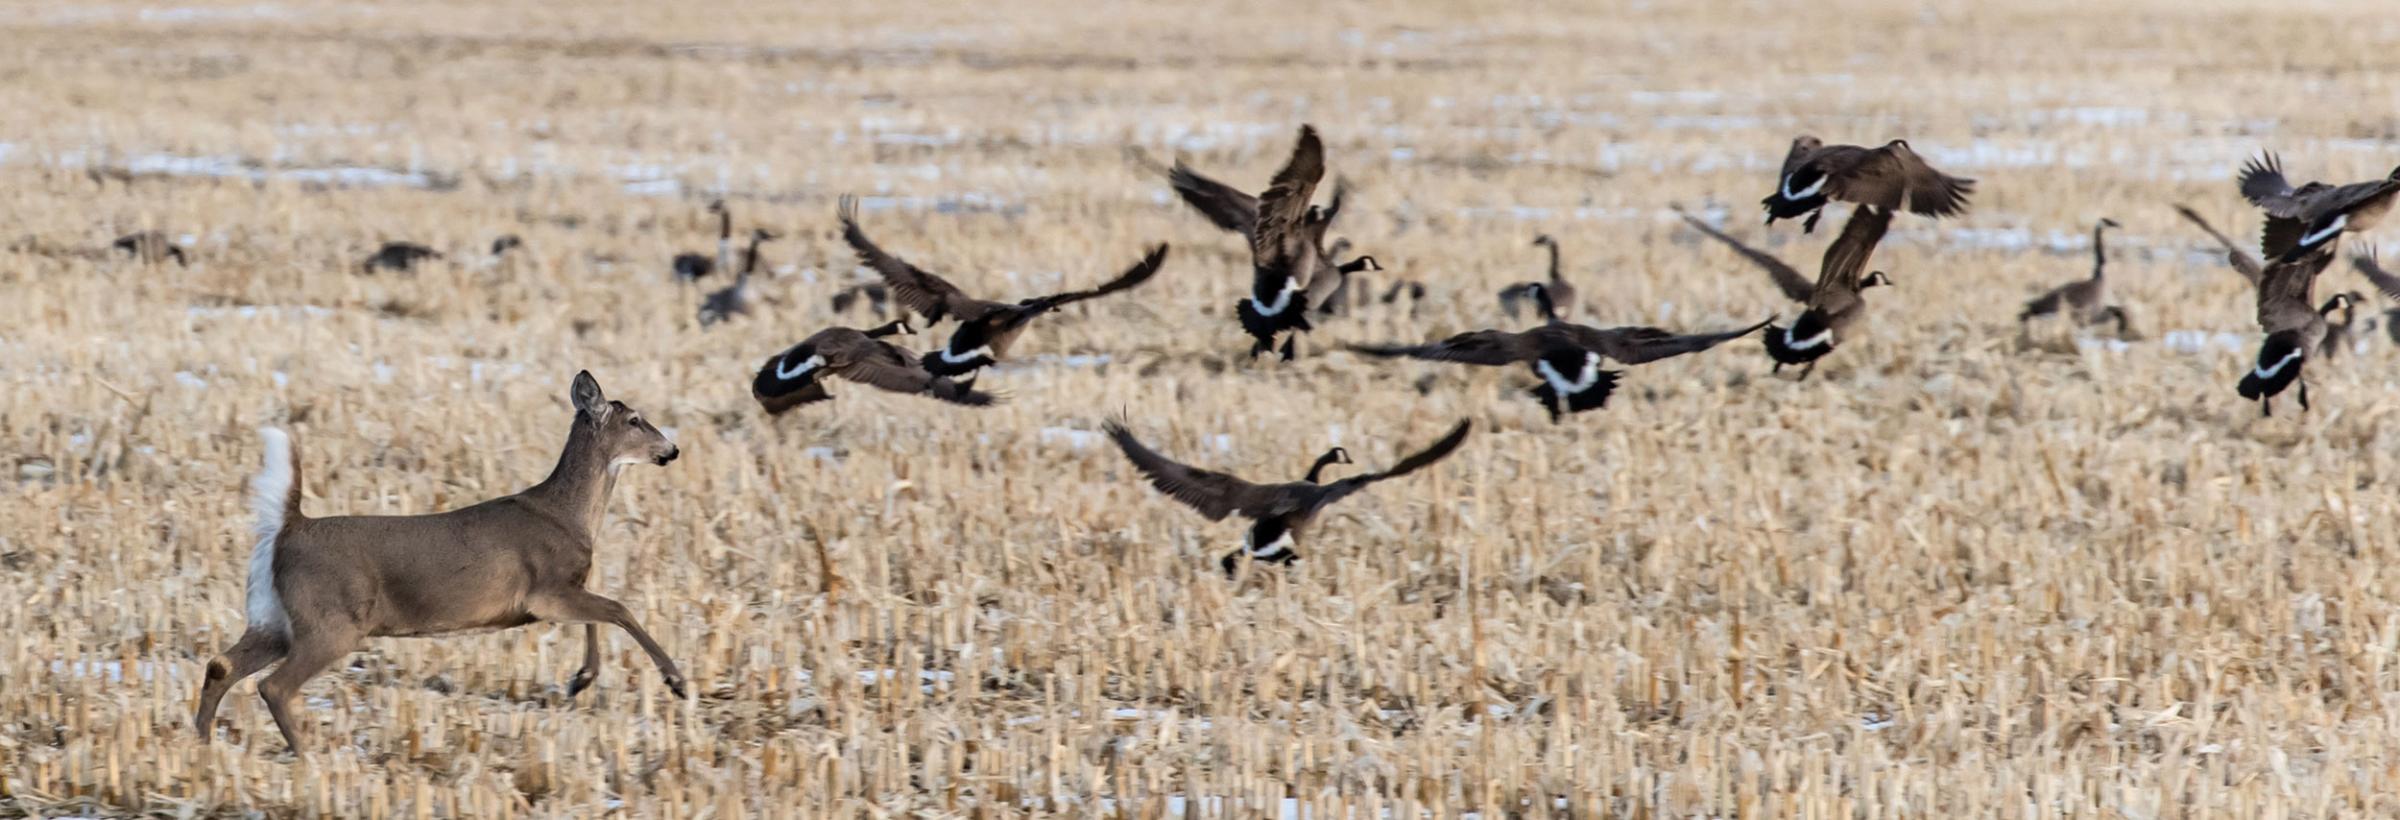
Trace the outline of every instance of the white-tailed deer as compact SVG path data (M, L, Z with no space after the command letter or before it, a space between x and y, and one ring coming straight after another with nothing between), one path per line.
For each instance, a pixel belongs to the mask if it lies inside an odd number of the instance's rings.
M257 685L271 716L296 754L301 748L293 709L302 685L360 646L364 638L426 636L515 627L541 621L587 624L584 660L567 687L571 698L595 681L600 661L599 625L612 624L627 630L653 660L676 698L686 697L685 681L670 658L620 602L585 590L595 538L620 467L637 463L667 464L680 454L677 447L627 405L607 399L589 372L579 372L570 393L577 414L562 455L549 477L525 491L449 512L412 516L349 516L311 519L301 515L298 458L283 430L263 429L266 465L251 485L258 540L248 567L246 631L234 645L208 664L194 720L204 742L212 738L215 709L230 686L280 659L284 663Z

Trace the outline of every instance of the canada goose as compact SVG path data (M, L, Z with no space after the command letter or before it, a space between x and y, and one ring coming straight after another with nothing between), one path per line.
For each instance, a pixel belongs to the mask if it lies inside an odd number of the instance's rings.
M923 369L937 376L965 375L1003 358L1030 321L1058 307L1131 289L1149 280L1162 266L1169 249L1164 243L1152 248L1145 257L1108 282L1094 288L1029 298L1011 304L971 298L946 280L887 253L868 238L856 221L856 200L845 196L838 207L844 238L865 264L882 275L893 296L923 317L929 325L950 318L960 323L945 345L923 356Z
M1777 257L1747 245L1676 207L1676 212L1695 229L1730 246L1741 255L1767 271L1788 298L1806 303L1807 308L1789 328L1767 325L1765 337L1767 351L1776 363L1773 372L1779 372L1784 365L1807 365L1799 379L1804 380L1812 373L1816 361L1839 345L1848 329L1863 315L1865 304L1860 294L1865 288L1892 284L1881 270L1859 276L1889 225L1893 211L1861 204L1847 221L1842 232L1826 250L1818 279L1812 284L1799 271Z
M1315 483L1316 469L1311 470L1311 480L1278 484L1254 484L1228 474L1199 469L1170 460L1142 444L1122 423L1112 420L1103 425L1107 434L1157 490L1192 508L1213 522L1237 513L1251 521L1240 548L1224 556L1219 565L1229 576L1235 573L1242 554L1267 563L1287 564L1297 560L1296 544L1304 531L1323 508L1376 482L1405 475L1435 463L1455 451L1471 430L1471 420L1461 420L1444 438L1385 471L1367 473L1324 484Z
M371 275L380 269L398 272L410 272L421 261L443 259L443 254L424 245L405 241L397 241L385 243L362 263L362 272Z
M1557 422L1563 414L1601 407L1617 381L1618 372L1599 369L1602 358L1629 366L1706 350L1758 330L1773 319L1735 330L1700 334L1677 334L1654 327L1631 326L1606 329L1561 321L1556 315L1544 284L1532 283L1531 294L1548 323L1526 331L1481 330L1458 334L1437 342L1420 345L1350 345L1351 352L1378 357L1404 357L1485 366L1528 365L1541 381L1532 391Z
M718 217L720 229L717 254L714 258L701 254L688 252L679 254L672 259L672 270L677 279L688 282L707 276L718 269L730 269L732 265L732 221L729 210L723 199L711 201L708 211Z
M2226 262L2255 287L2263 274L2263 266L2259 259L2251 254L2238 243L2219 231L2190 207L2179 204L2174 206L2178 212L2216 240L2226 250Z
M2310 351L2319 348L2327 332L2326 312L2348 303L2348 294L2337 294L2323 309L2312 304L2314 280L2332 263L2332 253L2317 253L2292 261L2276 262L2267 268L2257 291L2257 318L2266 335L2254 366L2239 382L2236 390L2243 398L2259 400L2263 415L2271 415L2271 399L2293 383L2299 382L2299 403L2304 411L2309 408L2306 383L2301 376Z
M1252 356L1272 351L1274 337L1286 331L1312 330L1306 314L1327 309L1350 274L1383 269L1372 256L1363 255L1342 263L1334 255L1348 249L1346 239L1326 245L1325 235L1343 207L1345 187L1338 179L1325 207L1309 204L1325 170L1322 143L1312 126L1303 125L1291 156L1264 193L1254 196L1192 171L1180 161L1166 172L1171 185L1186 202L1223 230L1239 233L1251 242L1254 267L1253 293L1236 304L1236 313L1246 333L1256 340ZM1282 350L1285 361L1295 356L1288 339ZM1300 295L1298 310L1290 302Z
M2400 274L2395 274L2380 267L2378 257L2374 249L2370 247L2352 256L2352 266L2366 278L2375 289L2387 298L2400 300ZM2396 343L2400 343L2400 308L2385 312L2386 329Z
M2094 267L2090 278L2058 286L2027 302L2018 317L2021 324L2035 318L2063 312L2078 326L2087 326L2114 319L2120 338L2125 334L2128 321L2127 314L2120 306L2104 303L2106 299L2105 266L2107 259L2104 243L2104 230L2120 226L2113 219L2103 218L2095 225L2093 232Z
M2364 231L2375 227L2400 195L2400 167L2396 167L2385 179L2337 186L2313 181L2295 189L2284 176L2278 157L2271 152L2251 159L2243 169L2239 184L2244 198L2266 211L2270 218L2263 233L2262 249L2273 261L2289 263L2334 241L2345 231Z
M1894 140L1877 149L1844 144L1828 146L1816 137L1803 135L1795 139L1780 172L1778 190L1762 200L1770 227L1777 219L1805 217L1804 232L1812 232L1826 202L1841 201L1888 211L1904 210L1937 218L1964 213L1976 181L1942 174L1913 152L1904 140Z
M1500 291L1499 298L1503 313L1512 319L1517 318L1521 305L1532 300L1532 290L1538 288L1546 291L1557 314L1562 317L1573 314L1577 305L1576 292L1573 286L1562 279L1560 251L1557 241L1549 234L1541 234L1532 241L1535 246L1547 248L1549 259L1548 275L1545 283L1523 282L1513 284Z
M153 264L172 258L179 266L188 266L187 257L182 249L162 231L150 230L127 234L114 240L112 248L127 252L144 263Z
M822 377L833 375L888 391L920 395L967 406L988 406L998 402L998 397L972 389L972 382L958 382L926 372L911 353L880 339L885 336L915 332L904 320L867 330L832 328L821 331L769 359L753 378L753 397L773 416L803 405L832 399Z
M702 328L738 316L748 316L753 305L751 281L759 262L761 245L780 236L763 228L754 229L744 256L741 268L732 284L705 297L697 318Z

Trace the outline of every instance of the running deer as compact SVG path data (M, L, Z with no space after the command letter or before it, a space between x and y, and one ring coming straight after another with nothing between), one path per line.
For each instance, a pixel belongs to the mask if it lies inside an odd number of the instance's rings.
M665 652L620 602L585 590L598 528L621 467L646 462L664 465L678 457L679 449L632 408L607 398L589 372L578 372L570 393L577 414L556 467L545 480L525 491L449 512L424 515L309 518L302 515L299 460L283 430L264 428L265 466L250 486L258 539L249 563L246 599L247 629L235 644L208 664L194 722L205 744L211 737L218 702L236 682L281 659L282 665L259 682L258 691L289 746L300 753L299 727L292 709L303 685L373 637L413 637L510 628L542 621L586 624L584 659L567 687L571 698L595 682L600 664L599 625L612 624L628 632L658 667L675 698L686 698L686 682Z

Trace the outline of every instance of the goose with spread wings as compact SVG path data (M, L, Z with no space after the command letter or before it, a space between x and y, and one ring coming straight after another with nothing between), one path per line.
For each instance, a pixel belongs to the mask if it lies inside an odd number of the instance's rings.
M1794 140L1781 169L1777 190L1762 200L1770 227L1778 219L1805 217L1804 232L1812 232L1825 205L1836 200L1889 212L1902 210L1935 218L1964 214L1976 181L1947 175L1933 168L1903 140L1893 140L1877 149L1851 145L1825 145L1819 138L1803 135Z
M2338 186L2313 181L2295 188L2287 179L2276 154L2267 153L2249 160L2241 174L2238 186L2244 198L2266 212L2269 218L2262 234L2262 251L2274 262L2295 261L2336 241L2345 232L2373 229L2400 199L2400 167L2396 167L2385 179Z
M1382 270L1372 256L1361 256L1347 262L1336 262L1333 249L1347 243L1327 244L1326 235L1343 206L1343 186L1338 183L1326 206L1310 204L1326 170L1323 144L1313 126L1302 125L1291 156L1263 192L1255 197L1192 171L1180 162L1167 171L1170 183L1186 202L1222 229L1240 234L1250 242L1253 261L1252 293L1236 303L1235 312L1245 332L1254 339L1253 356L1273 350L1277 335L1314 329L1307 314L1328 310L1350 273ZM1281 351L1284 359L1294 358L1294 346L1288 338Z
M1267 563L1288 564L1299 558L1296 546L1304 532L1322 510L1372 484L1418 471L1450 455L1463 443L1471 429L1471 420L1461 420L1446 436L1389 469L1317 484L1319 464L1304 481L1274 484L1255 484L1225 473L1201 469L1171 460L1144 445L1121 423L1111 419L1104 430L1138 471L1160 492L1196 510L1213 522L1237 514L1251 521L1240 548L1224 556L1219 565L1229 576L1235 573L1242 555Z
M2299 404L2304 411L2309 409L2308 390L2302 371L2312 351L2319 349L2328 331L2326 312L2347 305L2348 294L2337 294L2324 312L2312 303L2315 279L2333 262L2333 252L2313 253L2294 261L2272 263L2265 271L2257 291L2257 319L2266 334L2254 366L2237 384L2238 395L2261 403L2262 415L2272 415L2271 399L2297 382Z
M997 396L974 390L971 385L927 372L912 353L881 339L887 336L913 334L913 329L903 320L870 329L830 328L816 333L767 360L753 378L753 397L772 415L779 415L797 407L833 399L825 384L825 376L835 376L891 392L921 395L956 404L981 407L997 403Z
M946 343L922 357L922 367L933 375L951 377L971 374L1002 359L1033 319L1067 305L1129 290L1151 279L1163 265L1169 250L1165 243L1152 247L1145 256L1114 278L1096 287L1029 298L1012 303L992 301L971 297L950 282L885 251L864 234L857 221L856 200L845 196L838 207L844 238L864 264L881 275L891 297L923 317L930 324L953 318L960 324Z
M1766 326L1765 345L1778 373L1785 365L1804 365L1801 381L1813 373L1814 363L1839 345L1848 331L1863 317L1866 305L1861 293L1865 288L1892 284L1882 270L1860 275L1891 222L1892 211L1862 204L1856 208L1839 235L1825 252L1818 279L1812 283L1784 260L1746 244L1677 207L1684 220L1705 235L1722 242L1753 263L1766 270L1786 297L1807 304L1807 308L1790 327Z
M1548 323L1525 331L1482 330L1458 334L1436 342L1417 345L1352 345L1348 348L1358 354L1381 357L1401 357L1484 366L1527 365L1540 381L1529 391L1548 410L1554 423L1567 414L1603 407L1618 380L1619 371L1601 369L1604 360L1632 366L1703 351L1764 328L1771 319L1739 329L1696 334L1680 334L1654 327L1636 326L1601 328L1560 320L1546 285L1528 282L1529 294Z

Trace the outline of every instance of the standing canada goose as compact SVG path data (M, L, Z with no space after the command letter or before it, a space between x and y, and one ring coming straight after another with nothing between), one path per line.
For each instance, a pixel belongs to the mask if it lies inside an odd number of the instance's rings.
M892 392L923 395L951 403L977 407L996 404L998 397L972 389L972 381L963 383L925 372L911 353L880 339L887 336L915 332L904 320L867 330L836 328L824 329L769 359L753 378L753 396L772 415L779 415L799 406L833 399L822 378L829 374Z
M1599 369L1603 358L1631 366L1702 351L1757 331L1773 319L1735 330L1698 334L1678 334L1654 327L1637 326L1602 328L1565 322L1556 316L1545 284L1531 283L1531 296L1547 320L1546 324L1526 331L1481 330L1457 334L1441 341L1419 345L1350 345L1351 352L1378 357L1402 357L1485 366L1529 365L1539 382L1530 393L1542 401L1555 423L1565 414L1602 407L1617 381L1618 372Z
M179 266L188 266L187 258L183 249L161 231L151 230L132 233L116 238L111 246L115 249L125 251L146 264L156 264L171 257Z
M1312 126L1302 125L1293 153L1265 192L1255 197L1192 171L1180 161L1166 172L1171 185L1186 202L1222 229L1241 234L1251 243L1254 271L1252 294L1236 304L1235 311L1246 333L1254 338L1253 356L1272 350L1274 337L1285 332L1312 330L1306 314L1332 306L1338 291L1351 273L1383 270L1373 257L1364 255L1338 263L1335 254L1348 250L1346 239L1326 245L1325 235L1343 207L1345 185L1337 181L1327 205L1320 207L1309 204L1325 170L1322 143ZM1285 361L1294 358L1294 346L1287 340L1282 352Z
M2179 213L2217 241L2226 252L2226 262L2255 287L2263 274L2263 266L2260 260L2251 254L2238 243L2219 231L2190 207L2179 204L2174 206Z
M739 271L734 282L726 288L711 293L705 297L697 318L702 328L738 316L748 316L753 306L752 278L759 262L761 245L780 236L766 229L760 228L753 231Z
M2093 229L2094 266L2090 278L2061 285L2026 303L2018 318L2021 324L2038 317L2064 312L2076 326L2088 326L2114 319L2120 338L2126 333L2128 317L2119 305L2105 304L2106 296L2104 231L2120 225L2112 219L2102 218Z
M1558 242L1548 234L1537 235L1533 242L1535 246L1547 248L1549 259L1548 275L1545 283L1523 282L1513 284L1500 291L1499 298L1503 313L1512 319L1517 318L1521 306L1531 300L1534 289L1546 290L1556 313L1562 317L1573 314L1577 304L1576 291L1572 285L1563 280Z
M1788 328L1767 325L1765 337L1767 351L1776 362L1773 373L1788 365L1807 365L1799 379L1804 381L1812 372L1816 361L1840 344L1847 331L1863 316L1865 305L1861 293L1865 288L1892 284L1883 271L1859 275L1891 222L1892 211L1863 204L1857 207L1823 257L1820 276L1813 284L1796 269L1775 256L1745 244L1676 207L1676 211L1697 230L1724 243L1769 273L1786 297L1807 304L1807 310Z
M732 268L732 221L729 210L723 199L711 201L708 211L718 217L720 227L717 254L714 258L701 254L688 252L679 254L672 259L672 271L679 281L690 282L709 275L716 270Z
M1817 137L1804 135L1795 139L1780 172L1778 190L1761 201L1768 214L1766 223L1771 226L1776 220L1806 216L1803 232L1811 232L1828 201L1848 202L1889 212L1901 210L1937 218L1961 214L1966 210L1975 180L1948 176L1936 170L1911 150L1905 140L1895 140L1873 149L1852 145L1825 145Z
M2263 415L2271 415L2271 399L2295 382L2299 382L2299 403L2304 411L2309 409L2307 386L2302 377L2309 352L2319 348L2327 332L2326 311L2343 305L2329 303L2324 310L2312 304L2314 280L2330 265L2335 255L2329 252L2306 255L2298 261L2276 262L2267 268L2257 291L2257 318L2266 335L2254 366L2238 383L2237 392L2244 398L2260 401ZM2347 293L2334 295L2333 302L2348 303Z
M1312 468L1309 480L1278 484L1254 484L1228 474L1199 469L1170 460L1142 444L1122 423L1112 420L1104 425L1106 432L1153 487L1216 522L1236 513L1251 521L1240 548L1224 556L1219 565L1229 576L1236 573L1239 558L1244 555L1269 563L1287 564L1297 560L1296 543L1322 509L1376 482L1405 475L1435 463L1455 451L1471 431L1471 420L1461 420L1444 438L1385 471L1362 474L1327 484L1314 483L1318 471Z
M2262 249L2273 262L2291 262L2335 241L2344 231L2364 231L2375 227L2400 196L2400 168L2395 168L2385 179L2338 186L2313 181L2297 188L2288 183L2276 154L2267 153L2246 163L2238 183L2245 199L2263 209L2270 217L2263 233Z
M961 324L944 346L923 356L923 368L936 376L956 376L974 372L1001 359L1031 320L1062 306L1127 290L1148 281L1162 266L1169 249L1165 244L1154 246L1142 259L1111 280L1095 288L1029 298L1009 304L970 297L946 280L887 253L868 238L856 221L856 200L845 195L838 206L844 237L863 263L877 271L900 302L924 317L929 326L950 317Z
M378 270L389 270L397 272L411 272L420 261L444 259L443 254L424 245L405 241L395 241L385 243L362 263L362 272L371 275Z

